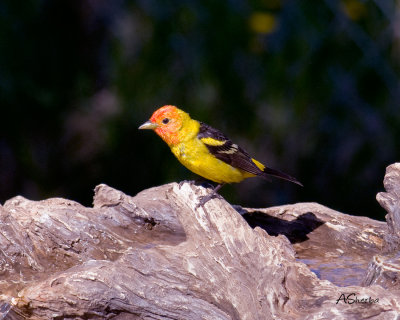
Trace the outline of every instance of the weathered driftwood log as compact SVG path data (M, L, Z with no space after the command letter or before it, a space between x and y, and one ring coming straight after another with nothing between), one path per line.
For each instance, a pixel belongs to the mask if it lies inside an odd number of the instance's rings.
M62 199L51 199L37 202L18 197L8 200L0 210L0 318L9 319L137 319L325 319L341 317L351 319L395 317L400 311L399 294L376 285L365 287L355 285L340 287L324 279L323 274L316 269L312 272L307 265L296 259L296 254L307 263L316 255L330 262L332 268L347 267L356 254L371 256L381 250L385 229L385 224L365 218L346 216L316 204L302 204L259 210L239 209L249 223L225 200L217 198L210 201L202 208L195 209L199 197L207 192L204 188L186 183L181 186L174 183L143 191L133 198L105 185L96 186L93 208L86 208L75 202Z

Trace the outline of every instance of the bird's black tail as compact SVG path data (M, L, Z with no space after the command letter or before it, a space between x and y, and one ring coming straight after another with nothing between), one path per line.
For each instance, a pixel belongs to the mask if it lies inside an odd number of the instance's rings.
M268 167L265 167L262 172L267 175L272 176L285 180L292 182L298 185L303 186L303 184L301 183L295 178L289 175L278 170L273 169ZM264 175L259 175L262 176Z

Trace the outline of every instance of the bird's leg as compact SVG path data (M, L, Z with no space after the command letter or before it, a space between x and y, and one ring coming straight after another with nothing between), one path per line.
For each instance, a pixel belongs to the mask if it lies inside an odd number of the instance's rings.
M196 209L201 206L202 206L210 200L216 195L217 195L218 190L225 184L218 184L213 190L211 193L206 196L204 196L200 197L200 201L199 202L196 206Z

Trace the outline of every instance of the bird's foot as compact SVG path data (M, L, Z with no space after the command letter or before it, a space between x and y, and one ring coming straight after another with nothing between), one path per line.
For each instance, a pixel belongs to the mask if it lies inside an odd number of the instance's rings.
M223 198L217 192L223 185L224 184L219 184L213 189L211 193L205 196L203 196L199 197L199 202L196 206L195 209L198 209L199 207L203 207L208 201L215 197L218 197Z
M203 207L206 203L214 197L219 195L213 192L211 192L211 193L205 196L203 196L199 197L199 201L195 208L196 209L200 208L198 207Z

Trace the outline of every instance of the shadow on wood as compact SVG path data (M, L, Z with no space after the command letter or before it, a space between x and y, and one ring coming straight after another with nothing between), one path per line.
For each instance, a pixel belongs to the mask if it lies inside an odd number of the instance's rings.
M243 217L249 224L252 228L259 227L265 230L269 235L274 236L283 235L287 237L292 244L302 242L308 240L307 234L308 234L323 224L324 222L316 217L311 211L300 215L295 220L289 221L272 216L262 212L254 211L250 213L241 213Z

